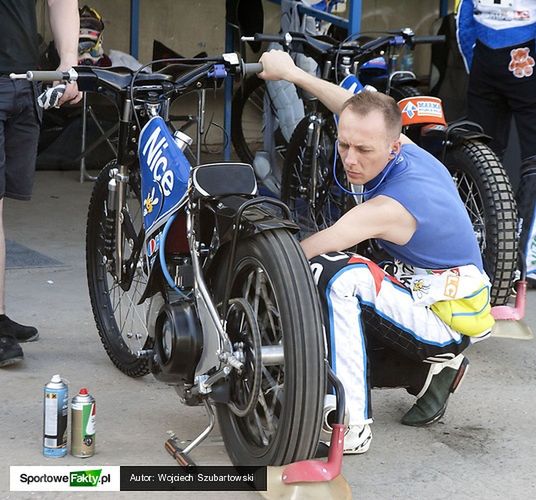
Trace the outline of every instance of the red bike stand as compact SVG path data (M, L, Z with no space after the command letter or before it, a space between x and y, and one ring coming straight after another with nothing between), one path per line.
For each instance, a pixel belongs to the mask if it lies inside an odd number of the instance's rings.
M345 426L341 424L333 424L333 429L327 462L319 460L309 460L297 462L287 465L283 472L282 479L285 484L290 484L300 482L309 482L330 481L339 475L341 471L343 454Z
M525 314L527 283L525 279L517 281L516 292L515 306L498 306L492 307L491 312L496 321L492 331L492 337L511 338L523 340L531 340L534 336L529 326L522 320Z
M344 500L352 498L351 489L348 483L341 474L344 443L345 426L341 424L333 424L333 431L327 461L317 460L308 460L297 462L281 467L268 467L267 492L258 492L267 499L288 499L307 498L307 500Z

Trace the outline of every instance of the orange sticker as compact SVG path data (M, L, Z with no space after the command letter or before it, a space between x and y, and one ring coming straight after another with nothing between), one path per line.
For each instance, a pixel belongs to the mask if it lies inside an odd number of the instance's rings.
M436 97L422 96L410 97L400 100L398 104L402 114L402 125L405 126L417 124L437 124L446 125L441 99Z

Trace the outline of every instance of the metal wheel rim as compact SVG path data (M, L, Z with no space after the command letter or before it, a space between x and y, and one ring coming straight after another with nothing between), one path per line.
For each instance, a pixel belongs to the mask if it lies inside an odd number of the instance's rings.
M238 351L243 354L244 359L242 360L244 367L240 375L235 371L231 372L231 401L228 405L230 410L238 417L244 417L250 413L257 403L261 384L261 372L262 368L260 332L252 309L248 302L242 298L231 299L225 320L226 330L235 348L235 356ZM231 328L236 325L231 321L231 315L236 311L242 316L238 319L238 332ZM245 348L238 348L238 343L243 343ZM243 399L242 403L238 405L236 399Z
M245 442L252 447L261 449L269 447L276 435L281 414L284 403L284 364L275 366L262 366L261 386L256 406L252 410L247 416L241 418L237 417L236 422ZM246 275L240 290L234 290L234 294L240 292L240 296L246 300L252 308L258 325L262 345L283 345L282 330L279 308L273 292L273 285L265 271L264 267L256 258L248 257L239 264L236 272L236 276Z

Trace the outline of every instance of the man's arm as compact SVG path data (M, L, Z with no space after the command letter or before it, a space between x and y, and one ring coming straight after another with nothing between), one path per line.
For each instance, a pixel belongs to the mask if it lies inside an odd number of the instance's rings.
M261 56L260 61L263 65L263 70L258 76L263 79L268 80L286 80L305 90L316 97L333 113L340 114L343 105L346 100L352 97L353 93L334 84L311 75L297 67L290 56L285 52L278 50L270 50Z
M263 71L257 75L264 80L286 80L303 89L316 97L333 113L340 115L344 102L355 94L334 84L311 75L297 67L288 53L278 50L271 50L262 54L260 61L263 65ZM401 144L412 144L413 142L403 134L400 134Z
M78 4L78 0L48 0L50 24L54 39L54 42L60 58L60 64L57 69L61 71L65 71L78 64L79 17ZM76 103L82 98L81 93L79 93L76 83L68 84L64 94L60 100L60 105L66 102Z
M342 217L332 226L311 236L300 243L308 260L323 253L345 250L369 238L380 238L401 245L406 244L411 238L415 232L417 225L415 218L397 201L389 197L380 195L353 208Z

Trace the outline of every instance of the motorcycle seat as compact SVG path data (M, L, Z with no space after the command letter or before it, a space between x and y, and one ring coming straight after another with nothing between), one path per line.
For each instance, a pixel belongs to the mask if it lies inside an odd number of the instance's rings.
M200 165L194 168L192 172L193 196L194 199L205 198L215 198L232 195L246 195L253 196L257 194L257 184L254 171L251 165L243 163L231 163L222 162Z

